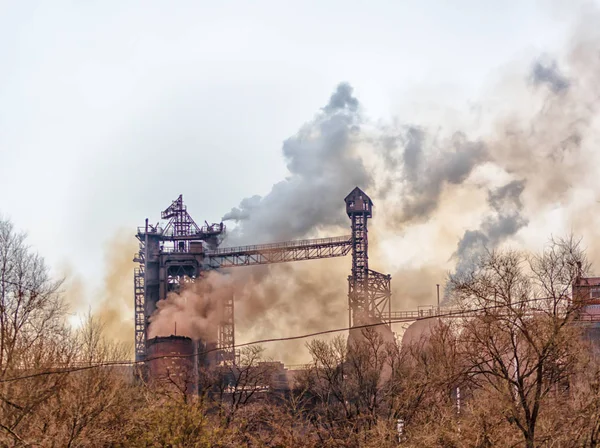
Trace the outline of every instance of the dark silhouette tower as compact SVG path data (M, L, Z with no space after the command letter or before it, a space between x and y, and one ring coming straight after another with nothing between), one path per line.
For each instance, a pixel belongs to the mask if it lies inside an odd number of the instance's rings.
M373 204L371 200L363 191L356 187L345 199L347 214L351 220L352 262L351 276L349 280L350 325L354 324L357 325L364 321L368 312L368 279L369 275L368 258L368 219L372 217L372 210Z
M352 268L351 274L348 278L349 284L349 327L353 326L384 322L384 315L391 316L391 277L369 269L368 252L368 219L372 217L373 201L357 186L345 199L347 214L351 220Z
M144 227L138 228L137 237L140 243L140 249L133 259L140 265L134 272L135 298L135 347L136 361L143 361L146 357L149 319L157 308L158 301L166 299L168 293L178 291L184 283L189 283L202 276L202 272L206 270L205 251L216 248L225 229L223 223L207 224L201 227L197 225L188 212L181 195L170 206L161 213L161 219L168 220L165 227L149 225L147 219ZM222 304L223 309L221 313L223 321L219 323L219 331L214 336L215 341L204 341L217 344L221 347L219 356L231 358L233 354L233 295ZM227 330L222 330L221 326L227 326Z

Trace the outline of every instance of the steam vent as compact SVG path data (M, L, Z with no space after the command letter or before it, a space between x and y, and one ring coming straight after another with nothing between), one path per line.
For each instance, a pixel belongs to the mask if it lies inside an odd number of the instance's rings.
M191 338L183 336L176 336L172 335L167 337L156 337L147 341L147 355L148 377L150 383L154 386L170 388L171 387L175 388L188 394L193 394L196 389L198 375L197 372L197 362L195 352L195 345Z

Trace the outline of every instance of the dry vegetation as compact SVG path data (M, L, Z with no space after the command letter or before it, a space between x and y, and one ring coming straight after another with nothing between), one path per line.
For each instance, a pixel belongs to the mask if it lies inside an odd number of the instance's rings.
M426 337L401 349L384 341L376 329L364 329L362 339L350 344L342 335L330 342L315 340L306 344L314 362L296 378L295 389L285 394L263 387L271 383L273 371L269 364L261 364L261 349L252 347L243 352L239 366L220 372L202 372L198 396L189 397L184 388L150 388L133 380L129 366L85 367L127 358L127 349L106 340L101 323L90 316L80 330L72 331L66 324L60 284L50 278L42 259L31 251L9 222L0 220L0 446L66 446L201 447L205 446L338 447L516 447L596 447L600 440L600 366L575 320L579 310L570 302L570 288L579 269L587 270L587 261L576 240L553 240L546 251L536 257L518 252L494 252L481 259L469 274L448 279L454 304L472 312L464 318L438 321Z

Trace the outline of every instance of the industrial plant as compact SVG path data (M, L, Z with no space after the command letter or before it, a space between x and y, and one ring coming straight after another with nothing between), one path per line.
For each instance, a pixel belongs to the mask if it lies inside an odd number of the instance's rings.
M393 339L391 328L391 276L370 269L368 253L368 221L373 215L373 202L365 192L356 186L344 200L347 214L350 220L351 235L234 247L219 247L226 230L222 222L199 226L189 214L181 195L161 214L161 219L168 220L164 226L150 224L147 218L144 227L138 228L137 236L140 248L134 259L140 266L134 271L135 305L135 362L147 362L149 375L164 374L167 363L177 370L178 358L187 365L195 352L205 354L194 361L209 367L231 364L236 362L234 304L233 291L220 301L213 333L204 340L192 340L184 335L176 335L176 322L173 322L173 335L149 337L150 319L157 309L158 302L165 299L169 293L178 291L186 284L202 278L209 271L260 265L337 257L341 257L351 253L352 262L348 283L348 328L375 323L387 339Z
M171 322L173 330L170 334L151 335L149 330L153 315L158 311L160 301L205 277L212 271L227 274L227 269L346 256L351 253L351 267L348 279L348 320L349 338L355 338L361 331L352 329L373 325L385 341L396 342L391 323L399 321L415 321L404 333L403 342L410 342L429 329L436 318L466 317L464 313L454 313L449 308L442 310L439 305L439 284L438 289L438 306L423 307L417 310L393 311L391 301L391 276L370 269L368 251L368 220L373 217L374 202L357 186L344 198L345 208L350 221L350 235L231 247L220 247L225 236L226 228L223 222L199 226L189 214L181 195L160 214L164 224L151 225L148 220L136 231L140 249L133 259L140 265L134 271L135 305L135 362L145 366L143 373L152 385L165 377L176 377L185 383L184 387L189 394L196 390L199 369L215 369L225 366L236 366L240 361L235 342L234 290L221 290L216 312L211 314L213 321L202 339L193 339L184 334L177 334L177 322ZM578 276L572 288L573 301L581 304L578 321L586 326L585 334L593 341L600 340L600 278L586 278ZM294 372L285 370L283 363L274 362L283 389L290 386L289 378L282 378L288 373L291 378Z

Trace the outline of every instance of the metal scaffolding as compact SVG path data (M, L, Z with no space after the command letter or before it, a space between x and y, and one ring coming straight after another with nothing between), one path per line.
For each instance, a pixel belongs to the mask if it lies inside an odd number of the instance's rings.
M269 264L345 256L350 250L352 246L350 236L312 239L269 244L224 248L205 252L209 267L213 269L242 266Z
M369 269L368 250L368 219L372 217L373 202L364 192L357 187L345 199L347 214L351 220L352 268L351 274L348 278L349 326L361 325L376 322L386 322L385 315L391 313L391 276Z
M212 224L199 227L188 213L181 195L166 209L161 214L161 218L169 220L164 228L147 224L138 230L137 237L140 242L140 252L133 258L139 265L134 273L136 361L145 360L148 320L156 309L158 301L165 299L169 292L177 291L183 284L202 277L203 273L209 270L235 267L260 265L346 256L352 250L352 270L349 279L350 326L357 325L368 319L383 320L391 315L390 304L391 291L390 286L391 277L369 269L368 262L368 237L367 221L372 215L372 200L357 187L345 199L347 213L351 220L352 235L345 236L236 247L218 248L225 231L224 223ZM222 303L216 338L219 351L215 357L218 362L233 362L235 358L234 297L232 291Z

